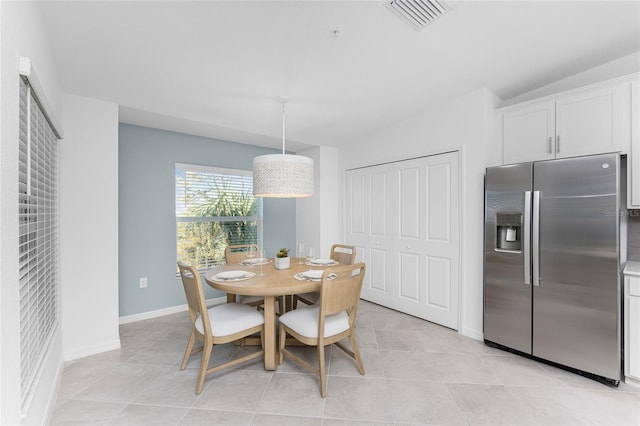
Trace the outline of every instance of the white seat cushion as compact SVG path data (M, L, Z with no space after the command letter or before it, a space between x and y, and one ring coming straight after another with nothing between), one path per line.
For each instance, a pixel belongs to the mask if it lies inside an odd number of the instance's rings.
M312 338L318 338L319 306L313 305L292 310L280 316L279 321L297 333L305 337ZM325 317L325 324L324 337L329 337L343 332L349 329L349 318L346 311Z
M211 325L213 336L221 337L230 335L259 325L264 324L264 315L254 308L244 304L236 303L230 303L212 307L208 309L208 313ZM200 333L204 334L201 315L196 319L195 327Z

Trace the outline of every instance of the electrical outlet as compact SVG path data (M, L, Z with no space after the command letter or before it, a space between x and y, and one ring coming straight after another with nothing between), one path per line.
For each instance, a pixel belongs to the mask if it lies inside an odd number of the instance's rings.
M147 277L141 277L139 281L140 288L147 288L147 286L148 282Z

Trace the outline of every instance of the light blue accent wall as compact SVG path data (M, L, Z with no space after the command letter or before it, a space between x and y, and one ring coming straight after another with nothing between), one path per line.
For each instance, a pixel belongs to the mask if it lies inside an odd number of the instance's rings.
M175 168L175 163L195 164L236 169L251 170L253 158L258 155L276 153L276 150L120 123L119 128L119 311L120 317L186 304L182 283L176 277ZM281 247L287 247L293 250L295 246L295 199L264 199L263 210L264 225L263 232L265 249L270 257ZM205 295L208 299L225 295L205 285ZM148 288L139 289L140 277L148 277Z

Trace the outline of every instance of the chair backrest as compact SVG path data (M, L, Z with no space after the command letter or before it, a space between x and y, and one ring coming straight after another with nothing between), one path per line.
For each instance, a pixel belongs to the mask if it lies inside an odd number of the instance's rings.
M355 263L356 257L356 247L352 246L340 244L335 244L331 246L330 258L344 265L351 265Z
M323 317L344 311L350 315L350 322L355 321L355 314L357 310L364 279L366 268L365 263L360 262L354 265L338 266L327 268L323 276L321 289L320 302L320 322L323 323ZM329 279L334 273L336 278Z
M255 255L257 256L259 252L259 246L256 244L244 244L240 245L230 245L226 247L225 252L226 263L230 265L239 263L247 258L249 250L251 249L255 250Z
M202 317L202 321L205 333L205 335L211 335L212 331L210 325L207 308L205 300L203 288L201 283L199 271L195 267L183 264L178 261L178 266L184 289L188 307L192 322L194 326L198 317Z

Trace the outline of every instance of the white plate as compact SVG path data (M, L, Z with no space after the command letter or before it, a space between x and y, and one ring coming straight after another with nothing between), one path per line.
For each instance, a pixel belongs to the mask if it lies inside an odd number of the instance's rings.
M257 265L264 264L268 263L268 259L264 258L246 258L241 262L239 263L249 265L253 264Z
M321 270L311 270L309 271L302 272L302 276L309 279L321 279L325 271Z
M243 278L248 277L250 273L246 271L234 270L230 271L224 271L217 274L212 278L214 279L231 280L235 279L239 279Z
M332 266L340 264L336 261L331 259L312 259L314 260L309 260L305 262L306 265L313 266Z
M337 264L337 262L335 260L331 259L314 259L309 261L311 263L319 265L330 265Z

